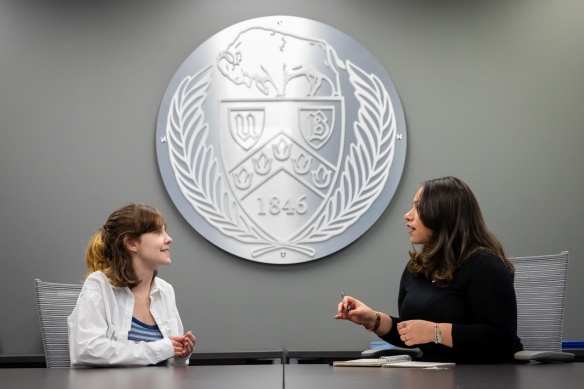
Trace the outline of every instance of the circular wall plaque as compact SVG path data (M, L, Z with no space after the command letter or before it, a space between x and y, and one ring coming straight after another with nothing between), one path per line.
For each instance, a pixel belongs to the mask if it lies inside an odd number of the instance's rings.
M184 62L173 77L164 95L158 117L156 133L156 148L159 167L166 189L177 208L196 231L220 248L242 258L270 264L292 264L318 259L338 251L365 233L381 215L393 197L403 170L406 152L406 129L403 111L398 95L388 75L380 64L364 47L347 35L327 25L308 19L285 16L269 16L245 21L226 28L205 41Z

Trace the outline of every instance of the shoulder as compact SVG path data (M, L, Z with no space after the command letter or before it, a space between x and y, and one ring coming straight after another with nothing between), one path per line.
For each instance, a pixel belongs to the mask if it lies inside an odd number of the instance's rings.
M110 285L109 281L107 277L103 272L99 271L96 271L87 276L84 283L84 287L93 287L105 285Z
M100 271L96 271L87 276L83 284L82 289L80 293L80 298L93 303L106 299L114 293L113 288L110 283L106 275Z
M491 252L481 251L472 254L463 267L468 267L470 274L483 278L490 278L494 277L499 278L503 278L512 277L512 273L501 257Z
M92 296L99 295L105 296L106 295L111 295L117 293L117 290L123 289L125 288L117 288L112 285L107 277L102 271L96 271L87 276L83 285L82 292L88 293Z
M507 267L505 263L502 258L501 258L496 254L492 252L488 251L478 251L470 256L467 262L472 264L474 268L475 267L500 268L506 269Z

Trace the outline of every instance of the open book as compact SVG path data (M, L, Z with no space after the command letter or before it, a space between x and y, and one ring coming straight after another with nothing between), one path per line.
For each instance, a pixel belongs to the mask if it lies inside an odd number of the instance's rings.
M428 368L441 367L454 366L456 363L442 362L412 361L412 358L408 355L395 355L393 356L388 356L377 358L367 358L344 361L337 361L333 362L333 366L344 366L377 367L403 367Z

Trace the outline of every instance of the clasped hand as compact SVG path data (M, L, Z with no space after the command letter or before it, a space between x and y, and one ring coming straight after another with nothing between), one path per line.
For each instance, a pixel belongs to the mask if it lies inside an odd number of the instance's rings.
M174 357L185 357L191 354L193 350L196 341L195 337L190 330L183 336L169 336L174 348Z

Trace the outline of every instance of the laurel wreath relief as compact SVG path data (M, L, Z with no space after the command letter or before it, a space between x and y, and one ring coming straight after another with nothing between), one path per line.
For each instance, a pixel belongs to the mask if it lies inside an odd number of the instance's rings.
M166 128L170 160L177 182L185 198L206 221L225 235L244 243L254 244L255 248L251 254L254 258L272 251L287 249L297 251L309 256L315 256L315 250L308 245L326 240L343 232L364 214L383 190L393 159L396 127L395 116L390 98L381 81L374 74L367 74L347 60L347 70L350 82L355 87L355 95L360 104L358 119L354 124L355 142L350 145L350 151L344 162L344 167L339 184L323 208L308 227L287 242L279 241L255 225L254 221L242 210L225 183L213 147L207 144L208 125L205 121L203 107L212 79L213 67L209 66L193 76L185 77L175 92L170 105Z

